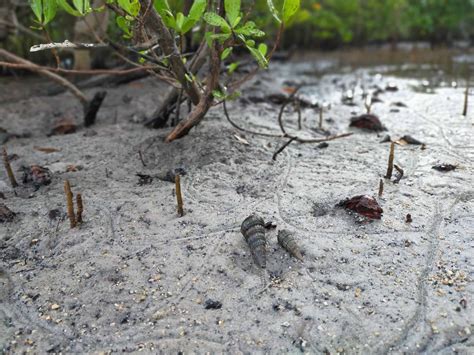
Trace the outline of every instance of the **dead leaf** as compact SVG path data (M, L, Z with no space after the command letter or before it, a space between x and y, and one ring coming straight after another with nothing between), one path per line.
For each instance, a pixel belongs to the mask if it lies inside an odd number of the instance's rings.
M62 150L60 149L49 147L41 147L35 146L34 148L35 150L43 152L48 154L50 153L59 152Z
M375 198L365 195L359 195L339 202L337 206L346 208L366 217L370 219L381 219L382 213L383 215L383 210L378 203Z
M355 290L355 296L356 298L360 297L362 291L361 289L357 287Z
M234 137L238 140L237 141L242 144L249 145L249 143L246 139L239 136L235 134L234 133Z
M66 118L61 118L60 120L56 121L50 133L50 135L61 135L70 134L75 132L77 128L77 126L74 119L69 117L64 117Z
M296 90L296 88L295 87L287 86L285 87L283 87L282 90L286 93L290 94L290 95L294 93Z

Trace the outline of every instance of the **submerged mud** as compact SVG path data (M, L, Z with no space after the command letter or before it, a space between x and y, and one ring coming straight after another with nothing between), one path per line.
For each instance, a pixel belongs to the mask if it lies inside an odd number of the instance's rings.
M469 353L474 346L472 321L474 216L472 114L462 117L463 88L439 87L433 95L412 91L413 79L398 79L370 69L311 76L318 62L278 64L249 83L242 98L228 104L230 116L241 126L254 131L279 133L277 118L279 105L269 101L251 102L250 97L285 93L284 89L306 81L300 94L313 103L302 110L302 129L298 131L297 112L290 106L283 117L286 130L308 138L351 131L352 136L329 142L324 150L313 144L291 144L273 162L272 155L286 141L236 131L226 120L221 107L211 110L204 121L184 138L169 144L162 141L170 129L150 130L142 127L164 90L149 78L109 90L93 127L81 128L82 110L70 95L28 97L0 105L0 127L25 138L12 138L7 142L8 152L19 157L10 163L18 177L22 166L40 165L52 173L50 184L34 188L26 186L11 190L5 170L0 173L1 200L16 216L0 226L0 349L6 352L162 351L360 353ZM393 142L409 134L425 145L396 144L395 161L405 172L398 185L386 180L382 197L376 199L383 209L382 219L369 221L335 205L342 200L360 195L376 196L387 167L390 142L379 143L388 132ZM263 278L240 231L241 222L252 212L277 225L265 232L267 240L266 268ZM81 192L84 205L83 224L70 230L62 184L68 178L74 191ZM365 95L380 91L370 110L389 131L377 133L349 127L351 117L365 113ZM177 216L173 182L157 178L177 169L187 172L181 176L185 216ZM277 233L283 229L290 230L304 254L303 262L293 258L277 243ZM77 118L78 129L72 134L47 137L55 121L64 116ZM431 169L436 164L453 164L457 169L445 173ZM344 104L343 96L351 89L352 104ZM322 131L319 127L319 107L324 106ZM397 90L385 90L390 82Z

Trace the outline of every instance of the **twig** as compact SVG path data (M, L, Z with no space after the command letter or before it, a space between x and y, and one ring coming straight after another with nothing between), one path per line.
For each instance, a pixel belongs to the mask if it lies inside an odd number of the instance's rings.
M56 48L52 48L51 51L55 59L57 68L60 68L60 60L57 49ZM42 28L46 38L49 42L52 42L52 40L49 34L49 33L44 26Z
M282 121L280 127L284 133L282 134L276 134L259 132L246 129L239 126L234 122L230 118L226 107L226 103L227 102L223 101L224 112L227 119L231 125L237 129L247 133L268 137L283 138L281 137L288 138L295 138L295 141L302 143L319 143L333 140L341 138L350 136L353 134L352 132L335 135L324 138L306 139L301 138L297 136L289 135L284 129ZM281 119L281 115L279 115L279 122Z
M175 176L175 190L177 201L177 206L178 213L181 217L184 215L183 202L181 190L180 177L179 173L178 175L177 173Z
M18 184L13 173L8 157L8 155L5 147L3 147L3 160L5 168L11 184L13 188L14 188L18 187Z
M106 91L100 91L95 94L93 98L84 108L84 127L88 127L94 124L95 122L97 113L107 93Z
M379 184L378 196L381 197L382 197L384 188L384 184L383 179L380 179Z
M76 196L77 212L77 221L78 223L82 223L83 221L82 217L83 211L83 204L82 197L80 193L79 192Z
M385 177L387 179L391 179L393 171L394 155L395 144L393 141L390 146L390 151L389 155L388 166L387 171Z
M280 153L288 146L294 141L295 141L297 137L292 137L281 147L273 154L272 159L272 160L276 160L277 155Z
M402 178L403 178L404 174L404 170L400 167L398 165L394 164L395 169L397 170L397 174L395 180L392 182L397 183L399 183Z
M281 134L276 134L260 132L249 130L245 128L243 128L239 126L233 121L231 119L227 110L226 101L227 100L223 100L223 107L226 118L231 125L235 128L241 131L252 134L268 137L274 137L278 138L285 137Z
M64 185L64 189L66 197L67 207L68 216L70 221L70 225L71 229L76 227L76 219L74 211L73 196L73 194L71 190L70 184L68 180L65 180Z
M158 69L160 69L156 66L149 66L137 67L129 69L118 70L114 69L104 69L82 70L78 70L58 68L54 68L43 66L37 65L38 69L46 70L50 72L65 74L84 75L96 75L105 74L121 76L122 75L127 75L136 72ZM23 69L30 70L32 65L26 64L22 64L0 61L0 66L3 66L15 69Z
M19 63L28 66L26 69L32 71L37 72L47 77L56 82L67 89L85 106L89 103L85 95L73 84L67 80L58 75L47 70L27 60L17 56L3 49L0 49L0 56L1 56L16 63Z
M105 43L74 43L68 40L63 41L65 42L56 42L41 44L34 45L30 48L30 52L35 52L40 51L57 48L77 48L81 49L92 48L99 48L106 47L109 45Z

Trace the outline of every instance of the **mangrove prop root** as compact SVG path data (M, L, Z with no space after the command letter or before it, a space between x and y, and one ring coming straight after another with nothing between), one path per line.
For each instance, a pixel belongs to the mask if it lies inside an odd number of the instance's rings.
M84 127L88 127L94 124L95 122L97 113L101 106L104 99L106 95L106 91L100 91L95 94L93 98L88 104L84 106Z
M323 108L321 105L319 112L319 129L322 129L323 123Z
M79 192L76 196L77 212L77 223L82 223L83 221L82 217L83 211L83 204L82 197L80 193Z
M3 148L3 160L6 171L10 181L11 185L13 188L18 187L18 184L16 180L8 158L8 154L7 153L6 148Z
M385 177L387 179L391 179L393 171L394 157L394 155L395 143L392 142L390 146L390 151L389 155L387 171Z
M467 116L468 105L469 87L469 80L467 80L465 92L464 99L463 111L462 115L465 116Z
M184 215L183 202L182 194L181 189L180 179L180 175L178 174L176 174L175 179L175 190L177 201L177 208L179 216L183 217L182 216Z
M76 219L74 211L73 196L73 194L71 190L70 184L68 180L65 180L64 185L64 189L66 197L67 207L67 211L70 222L70 227L75 229L76 225Z

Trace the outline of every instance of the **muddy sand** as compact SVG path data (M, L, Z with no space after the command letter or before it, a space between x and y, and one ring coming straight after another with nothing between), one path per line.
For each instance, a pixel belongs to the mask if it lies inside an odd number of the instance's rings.
M467 117L462 117L463 87L437 86L432 93L415 90L419 80L392 78L367 69L313 76L318 63L276 64L249 84L242 98L228 104L231 118L246 129L279 133L277 118L279 105L264 100L265 96L293 83L308 82L316 84L301 89L301 94L313 101L332 104L324 114L323 127L333 133L354 132L352 136L322 145L293 143L273 161L272 154L286 141L239 132L227 122L220 106L211 110L204 121L186 137L167 145L162 141L170 129L150 130L142 125L163 95L164 88L150 78L109 89L95 125L67 135L47 136L57 118L72 117L79 125L83 113L76 100L66 93L51 97L26 87L29 81L2 81L0 112L0 126L12 134L29 134L28 138L11 138L6 144L9 153L19 156L11 162L17 179L21 182L21 167L37 164L51 169L53 181L46 186L21 185L14 194L3 167L0 173L1 202L16 214L12 222L0 223L0 351L5 353L30 352L133 352L137 351L263 353L285 352L381 354L385 353L466 354L474 352L473 324L474 150L472 135L473 104ZM240 231L240 223L253 212L278 226L267 231L267 271L257 268ZM388 130L376 133L348 127L351 116L364 112L362 90L374 91L378 87L382 89L372 109ZM381 220L367 221L334 205L343 199L364 193L376 197L384 211ZM404 176L398 184L386 180L382 198L377 196L380 179L385 175L390 143L379 143L387 133L395 140L409 134L426 145L395 145L395 163L404 169ZM84 202L84 223L70 230L62 184L69 179L74 193L81 192ZM290 107L284 117L287 130L308 137L317 137L318 109L303 108L303 130L297 130L297 115ZM277 243L277 231L285 228L292 231L303 252L304 262L291 258ZM181 167L187 173L181 177L185 215L177 216L173 183L161 180L167 171ZM353 106L340 103L343 91L355 88ZM454 171L440 172L431 168L440 162L456 165ZM56 148L57 152L45 153L36 147ZM140 183L137 173L152 176ZM390 81L392 90L385 90Z

